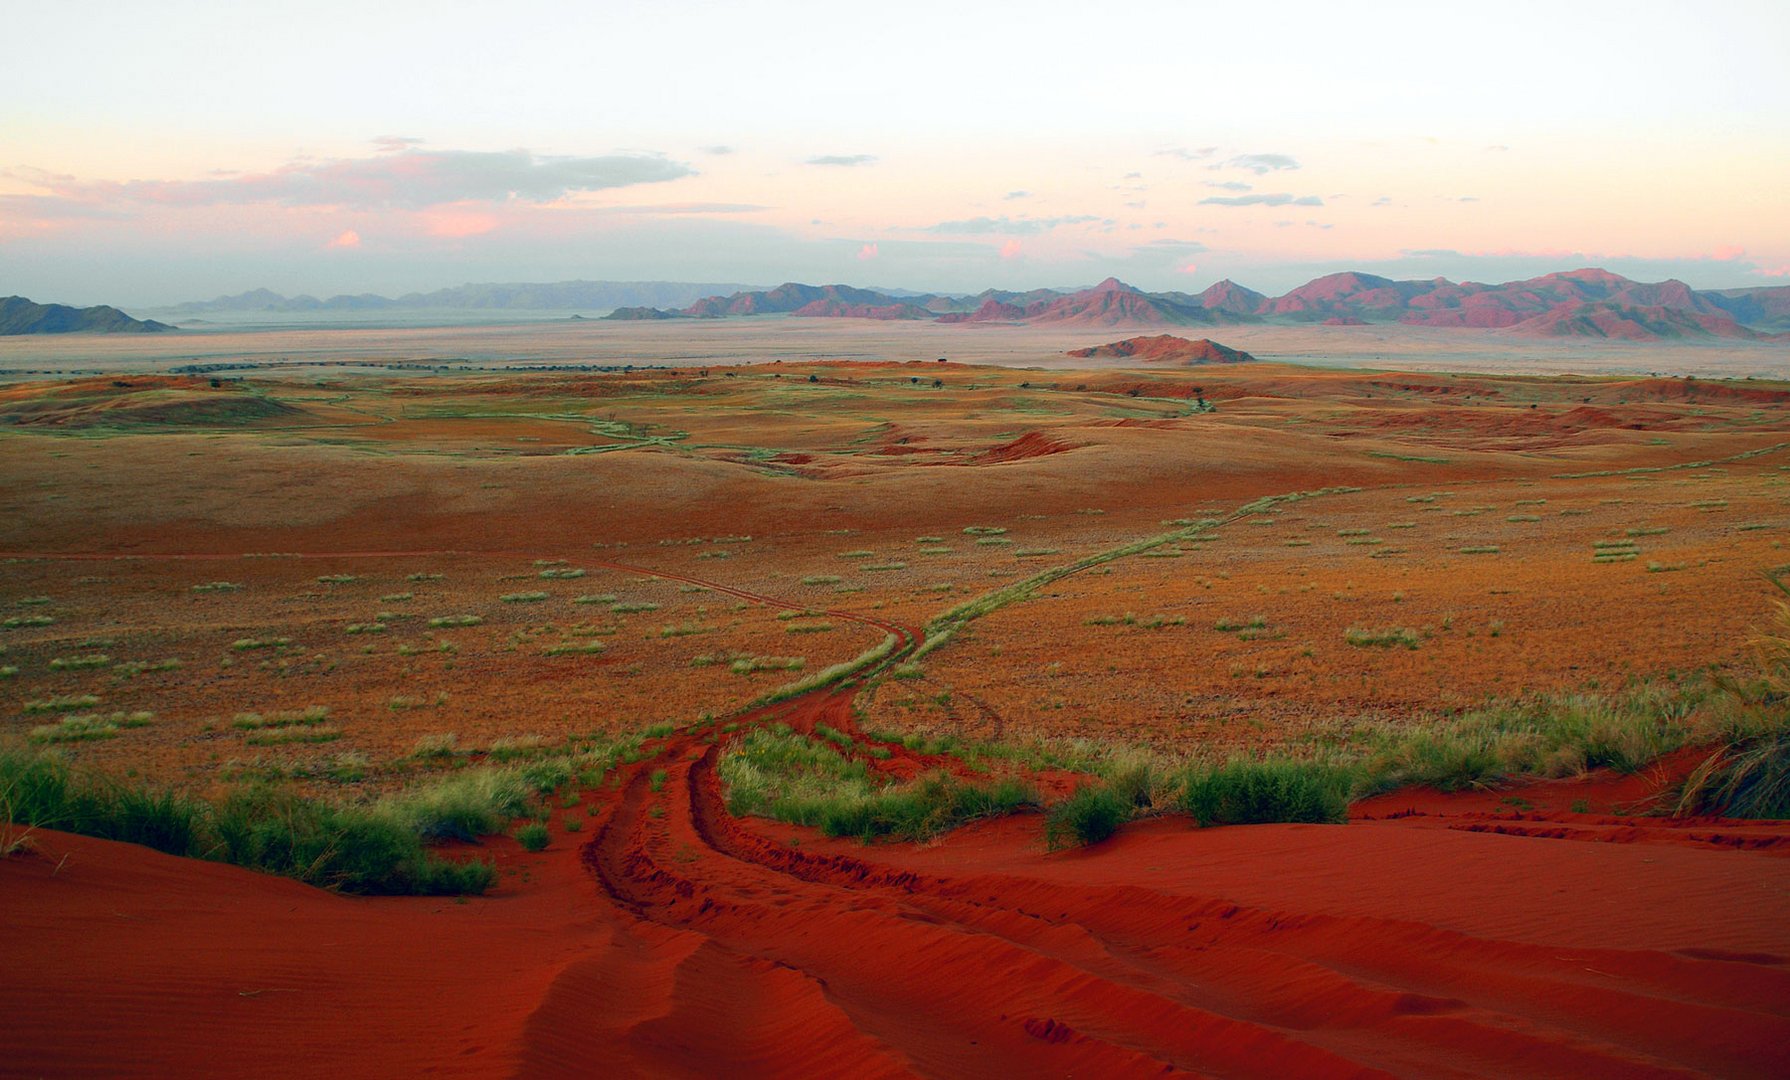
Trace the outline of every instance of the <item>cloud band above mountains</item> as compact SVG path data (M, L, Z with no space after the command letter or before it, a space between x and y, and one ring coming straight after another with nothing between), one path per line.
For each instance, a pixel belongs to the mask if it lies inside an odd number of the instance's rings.
M418 209L465 201L549 203L576 193L663 182L694 175L692 167L657 154L626 154L580 157L542 156L526 150L484 151L407 149L368 157L295 162L268 172L199 180L95 181L28 171L12 173L49 191L41 200L102 207L193 207L264 204L292 207L341 207L355 210Z

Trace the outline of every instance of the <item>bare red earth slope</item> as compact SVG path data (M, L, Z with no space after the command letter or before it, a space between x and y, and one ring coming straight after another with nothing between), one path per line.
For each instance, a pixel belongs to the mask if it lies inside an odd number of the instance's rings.
M1363 806L1350 826L1265 826L1194 830L1182 819L1146 823L1091 851L1045 853L1034 817L972 828L931 848L824 841L803 829L729 817L722 805L714 744L680 733L655 742L618 785L584 793L592 826L531 857L506 840L487 843L509 874L497 895L469 901L337 898L288 881L94 840L41 832L36 854L0 862L0 1006L12 1026L0 1071L10 1075L797 1075L1660 1076L1783 1076L1790 1056L1790 825L1595 816L1550 809L1570 798L1605 803L1642 794L1647 783L1538 785L1521 815L1489 796L1391 796ZM741 719L780 719L803 731L823 720L856 738L848 693L817 693ZM886 769L950 766L896 749Z

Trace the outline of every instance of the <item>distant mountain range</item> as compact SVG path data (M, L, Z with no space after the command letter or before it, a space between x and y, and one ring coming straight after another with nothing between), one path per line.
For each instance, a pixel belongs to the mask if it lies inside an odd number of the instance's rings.
M372 294L338 295L323 299L308 295L288 297L264 288L210 300L185 303L161 310L168 314L184 316L218 313L254 313L353 312L416 309L433 309L603 311L633 307L681 307L720 293L748 291L752 286L730 283L565 281L554 283L509 283L469 284L423 293L412 293L393 298Z
M1524 336L1608 338L1638 341L1705 338L1772 339L1790 328L1790 286L1701 291L1675 280L1648 285L1600 269L1582 269L1500 284L1456 283L1444 279L1399 281L1353 271L1323 276L1279 297L1271 297L1226 280L1198 294L1143 291L1113 278L1085 290L985 291L976 295L900 294L840 285L812 286L790 282L769 290L748 290L702 298L681 309L645 306L615 310L606 318L620 320L729 317L778 314L796 317L840 317L968 323L988 322L1101 326L1218 326L1265 322L1346 325L1389 323L1432 327L1497 329Z
M20 296L0 297L0 336L86 332L129 333L161 332L174 329L160 322L136 319L113 307L105 306L77 308L59 304L39 304Z

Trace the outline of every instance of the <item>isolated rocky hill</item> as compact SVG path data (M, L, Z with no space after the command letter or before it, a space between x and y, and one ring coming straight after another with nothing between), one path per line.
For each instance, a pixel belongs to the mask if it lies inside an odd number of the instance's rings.
M1068 351L1066 355L1074 358L1135 360L1192 366L1197 365L1253 362L1255 358L1249 353L1203 338L1194 340L1166 335L1135 337L1103 345Z

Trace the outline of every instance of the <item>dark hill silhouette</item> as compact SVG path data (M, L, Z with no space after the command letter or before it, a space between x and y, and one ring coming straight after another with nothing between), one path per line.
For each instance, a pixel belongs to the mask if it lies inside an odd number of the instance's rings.
M113 307L103 305L84 308L79 308L58 304L39 304L19 296L0 298L0 335L50 334L87 332L108 333L140 333L168 331L174 328L159 322L136 319Z

